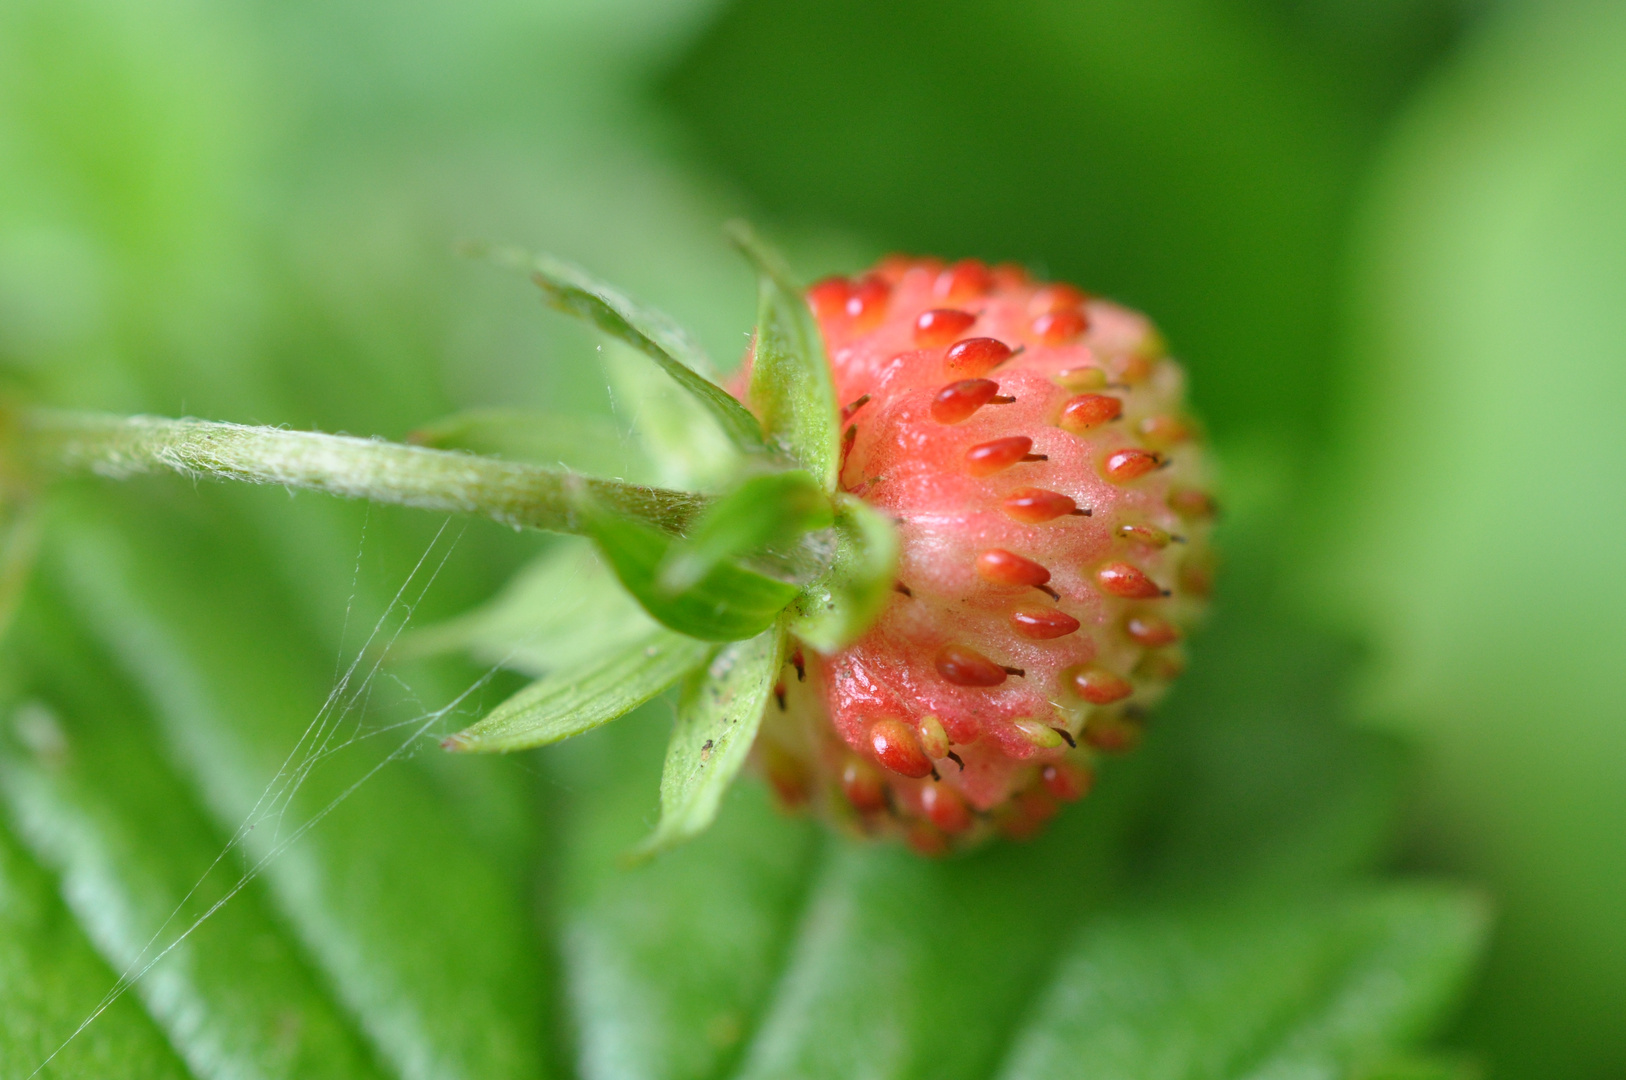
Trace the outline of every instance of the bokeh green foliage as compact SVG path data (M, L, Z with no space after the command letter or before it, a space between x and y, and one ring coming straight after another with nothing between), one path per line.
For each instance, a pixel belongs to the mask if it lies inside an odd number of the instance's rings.
M1267 432L1299 451L1326 428L1331 335L1347 219L1367 153L1394 98L1450 22L1447 13L1424 1L1399 14L1343 12L1340 4L1279 4L1214 0L976 3L745 0L733 5L665 86L692 126L702 160L721 163L770 209L807 227L844 229L889 248L1021 260L1152 313L1192 370L1195 398L1220 433Z
M1626 229L1626 14L1615 4L1576 4L1509 12L1453 64L1410 113L1387 150L1364 222L1352 310L1356 364L1347 378L1345 449L1327 500L1327 556L1308 580L1314 595L1329 598L1379 646L1361 710L1424 746L1431 773L1417 816L1419 856L1490 882L1504 907L1501 943L1464 1037L1492 1046L1510 1075L1617 1076L1626 1066L1626 928L1620 917L1626 862L1620 838L1626 819L1626 694L1619 672L1626 653L1626 510L1619 495L1626 490Z
M738 354L755 309L750 272L722 244L719 223L739 211L770 219L805 272L844 268L889 246L1027 260L1153 312L1184 358L1227 465L1227 577L1190 671L1142 750L1039 841L942 864L849 844L774 814L756 784L737 788L712 834L635 872L616 860L651 824L668 715L660 706L537 756L452 760L409 732L454 730L518 685L479 667L421 661L381 671L364 643L400 588L423 624L487 598L541 541L408 512L165 481L80 486L50 501L45 556L5 653L0 892L0 1072L26 1071L82 1018L173 909L192 920L268 852L265 870L91 1026L56 1064L56 1075L281 1075L509 1076L1059 1075L1109 1037L1120 1076L1459 1076L1452 1060L1389 1059L1426 1032L1467 975L1486 908L1457 890L1373 883L1394 860L1397 798L1423 783L1410 862L1487 878L1503 921L1490 973L1455 1041L1501 1076L1595 1076L1622 1060L1620 939L1594 875L1618 825L1619 693L1607 681L1621 576L1607 556L1619 524L1593 495L1615 481L1619 266L1619 23L1532 8L1477 27L1444 0L951 4L768 3L204 4L182 0L16 0L0 7L0 367L9 393L58 404L400 435L460 407L531 405L625 421L585 331L539 310L527 288L449 254L466 237L554 250L679 317L720 358ZM1407 739L1350 728L1344 695L1368 645L1408 664L1372 667L1377 710ZM254 809L314 717L334 751L267 815ZM1127 1042L1088 1005L1103 993L1166 1020ZM1555 518L1579 571L1556 580L1546 562ZM277 843L371 775L296 845ZM1510 484L1541 513L1500 513ZM1537 421L1548 443L1493 431ZM1573 463L1552 482L1547 445Z

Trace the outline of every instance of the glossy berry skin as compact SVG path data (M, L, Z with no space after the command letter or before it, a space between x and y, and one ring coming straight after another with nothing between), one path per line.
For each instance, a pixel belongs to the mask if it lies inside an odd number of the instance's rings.
M1182 375L1145 317L1062 284L1035 282L1019 271L892 257L870 274L820 283L809 296L825 338L840 403L869 399L848 421L840 485L900 522L898 587L884 613L860 640L830 657L803 648L799 670L787 672L785 706L770 705L759 744L767 757L803 761L817 802L862 833L896 835L920 851L947 852L993 834L1032 836L1061 805L1086 793L1096 772L1092 754L1134 746L1145 714L1180 668L1181 639L1202 610L1210 566L1205 547L1213 508L1201 439L1184 408Z

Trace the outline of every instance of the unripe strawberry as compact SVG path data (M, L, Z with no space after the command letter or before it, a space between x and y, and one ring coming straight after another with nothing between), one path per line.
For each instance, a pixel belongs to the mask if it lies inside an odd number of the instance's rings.
M892 257L866 276L820 282L808 294L826 340L839 401L848 403L840 486L897 520L902 552L895 594L879 619L857 642L828 657L809 651L780 708L770 707L762 739L774 754L800 753L844 818L868 832L893 832L924 852L970 843L998 828L1013 836L1031 836L1059 806L1086 793L1094 776L1091 752L1129 749L1138 740L1146 711L1181 667L1178 641L1202 609L1209 574L1205 543L1212 511L1202 447L1184 410L1182 374L1144 317L1061 284L1033 283L1020 271Z

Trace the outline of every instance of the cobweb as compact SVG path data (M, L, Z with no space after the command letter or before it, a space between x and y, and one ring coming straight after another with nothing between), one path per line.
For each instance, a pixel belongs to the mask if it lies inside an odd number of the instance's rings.
M447 718L456 713L502 669L502 662L490 667L444 705L425 709L407 685L383 666L393 644L410 625L414 613L451 558L464 530L451 531L452 518L443 522L357 648L345 647L360 587L369 517L364 519L335 662L333 686L237 828L133 959L127 962L114 983L70 1034L27 1076L36 1077L129 990L311 830L384 769L416 752ZM299 817L294 800L319 764L362 742L394 737L389 750L308 816ZM182 917L205 884L257 831L271 836L257 856L247 858L242 869L218 898L188 921ZM368 708L375 685L382 676L400 685L421 711L405 718L380 724L368 722Z

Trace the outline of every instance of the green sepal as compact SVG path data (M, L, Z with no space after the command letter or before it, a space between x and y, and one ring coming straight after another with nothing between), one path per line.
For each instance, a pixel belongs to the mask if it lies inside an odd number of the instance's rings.
M653 698L705 660L713 645L660 628L585 667L561 671L534 682L497 706L480 721L441 743L448 750L470 752L508 752L552 744L585 732L616 719Z
M592 537L624 586L655 619L674 631L707 641L737 641L754 637L767 628L798 593L798 587L740 567L731 560L716 564L693 587L671 594L657 584L657 575L664 559L678 541L673 535L618 514L585 495L578 501L578 519L584 533Z
M502 666L537 678L557 670L577 669L648 635L659 627L621 586L588 540L562 537L520 570L495 598L444 623L408 630L388 648L392 660L464 652L481 664Z
M721 563L795 540L805 533L830 528L835 518L830 499L810 474L800 470L755 475L713 504L695 525L686 539L672 545L657 571L656 585L671 595L693 587Z
M629 441L611 419L604 417L567 415L520 409L489 408L460 411L414 430L407 436L408 443L439 449L460 450L515 461L564 468L589 475L644 482L652 480L650 463Z
M760 424L743 405L717 384L714 366L686 331L667 316L642 305L576 267L547 255L534 255L527 263L531 277L542 289L552 307L591 322L605 332L646 354L711 413L731 441L744 453L762 453L766 448Z
M858 638L881 613L893 592L899 553L898 535L892 520L851 495L839 492L835 497L835 555L829 570L799 595L792 609L791 633L821 653L831 653Z
M742 455L716 422L713 414L670 379L651 378L647 359L622 341L609 340L599 354L617 413L625 413L635 443L651 469L651 481L662 486L704 492L723 490L738 477L750 458Z
M770 443L812 472L828 492L836 490L840 456L839 414L828 359L818 325L785 261L743 221L733 221L726 228L727 235L759 272L758 322L748 398Z
M685 683L665 760L660 788L661 818L654 832L629 855L634 859L644 859L699 835L715 820L721 799L743 766L756 735L776 677L783 664L785 633L782 623L749 640L731 643L718 651L706 668L692 672Z

